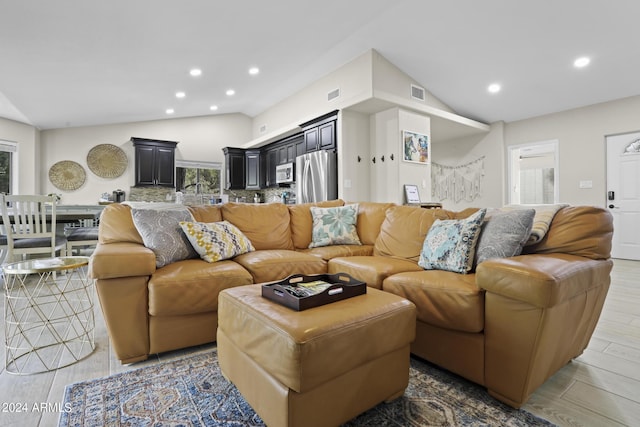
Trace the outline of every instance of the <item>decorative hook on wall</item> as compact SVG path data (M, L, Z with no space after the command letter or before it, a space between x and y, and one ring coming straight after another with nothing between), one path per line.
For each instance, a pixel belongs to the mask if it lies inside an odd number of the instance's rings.
M357 156L357 160L359 164L360 163L362 159L361 158L360 156Z
M375 165L376 161L376 158L374 157L373 156L372 161Z
M385 155L381 156L381 161L384 162L385 158L384 156Z
M390 158L393 162L394 158L394 156L393 152L390 156Z

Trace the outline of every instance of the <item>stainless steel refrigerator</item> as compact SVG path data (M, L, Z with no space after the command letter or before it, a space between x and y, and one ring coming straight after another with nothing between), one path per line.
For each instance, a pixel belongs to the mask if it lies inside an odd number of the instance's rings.
M321 150L301 155L296 158L296 203L306 203L337 199L337 161L335 152Z

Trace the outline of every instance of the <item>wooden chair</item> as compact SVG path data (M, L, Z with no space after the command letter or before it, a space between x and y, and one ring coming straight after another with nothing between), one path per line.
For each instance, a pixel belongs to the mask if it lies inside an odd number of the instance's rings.
M71 226L65 227L64 232L67 240L66 247L66 254L72 257L74 248L87 247L95 247L98 242L99 219L95 220L86 220L78 226ZM92 224L87 224L88 221Z
M13 262L17 254L23 257L32 254L47 254L54 258L57 252L64 256L66 252L66 237L56 235L56 206L54 197L34 195L9 195L1 194L0 199L0 207L2 211L2 218L7 240L7 255L4 262ZM46 209L49 203L51 207L50 212Z
M4 264L4 261L6 257L7 253L8 246L7 245L7 236L5 232L3 227L1 227L0 236L0 265Z

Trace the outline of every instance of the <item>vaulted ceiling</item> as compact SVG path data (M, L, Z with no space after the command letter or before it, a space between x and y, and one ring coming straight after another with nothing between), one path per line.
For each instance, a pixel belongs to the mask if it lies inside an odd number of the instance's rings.
M76 0L0 0L0 116L34 125L43 129L241 112L252 117L373 47L459 114L483 122L512 121L640 94L640 47L637 22L640 12L638 0L548 0L526 1L500 0L322 0L230 0L120 0L98 1ZM591 59L589 66L576 68L573 60L585 56ZM486 90L491 83L500 83L501 91L492 94ZM192 68L201 69L202 75L193 78L189 73ZM261 72L252 76L247 70L257 66ZM233 96L225 95L228 88L236 90Z

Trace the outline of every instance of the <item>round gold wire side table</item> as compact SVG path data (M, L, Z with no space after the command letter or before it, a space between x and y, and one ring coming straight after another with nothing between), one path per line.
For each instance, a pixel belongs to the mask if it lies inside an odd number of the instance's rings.
M68 366L90 355L95 350L93 281L87 277L88 257L59 257L57 258L35 259L7 264L2 269L5 291L5 367L7 372L22 375L46 372Z

